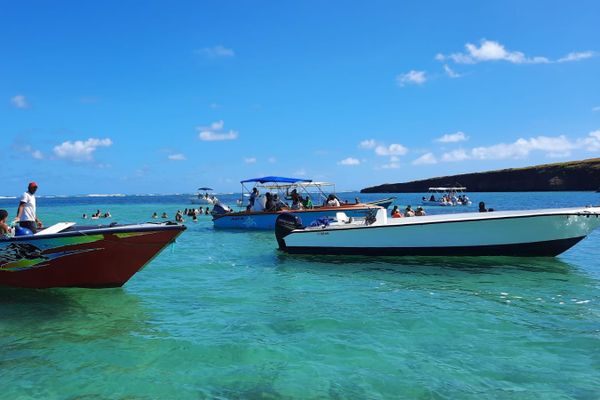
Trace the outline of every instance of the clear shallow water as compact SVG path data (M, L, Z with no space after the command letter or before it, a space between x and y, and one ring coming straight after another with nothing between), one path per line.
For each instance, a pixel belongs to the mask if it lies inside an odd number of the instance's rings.
M476 258L414 258L380 259L288 256L277 252L273 233L213 231L209 216L203 216L181 236L174 248L163 253L122 288L101 290L68 289L36 290L0 288L0 398L145 398L423 398L598 399L600 384L600 231L556 259ZM47 223L76 219L83 213L109 209L117 222L145 222L154 210L159 213L189 207L186 196L153 197L39 199L40 216ZM599 193L476 193L471 196L475 203L481 199L496 209L558 207L600 203ZM399 195L398 205L417 204L420 195ZM14 215L14 200L0 200L0 208L7 208ZM429 209L429 213L458 211L444 208ZM359 195L365 201L382 195Z

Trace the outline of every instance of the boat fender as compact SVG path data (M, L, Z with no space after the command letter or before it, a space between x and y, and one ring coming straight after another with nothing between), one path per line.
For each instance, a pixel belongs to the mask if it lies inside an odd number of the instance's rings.
M289 233L296 229L304 229L301 218L297 216L290 213L283 213L276 219L275 230L275 235L280 249L285 249L286 245L284 239Z

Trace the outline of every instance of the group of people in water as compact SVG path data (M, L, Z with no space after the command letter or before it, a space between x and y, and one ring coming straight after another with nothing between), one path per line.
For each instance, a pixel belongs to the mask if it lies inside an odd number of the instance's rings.
M420 206L415 210L412 209L411 205L408 205L405 209L403 213L402 213L397 205L395 205L392 210L391 213L391 217L394 218L412 217L419 216L425 216L426 214L425 210Z
M177 210L175 214L175 218L176 222L182 223L186 221L182 217L187 216L192 218L192 222L198 222L198 216L205 215L211 215L209 207L204 208L200 207L197 209L193 208L187 209L187 208L183 211ZM160 217L160 218L165 219L169 218L167 213L163 212ZM155 219L159 218L157 212L152 213L152 218Z
M112 218L110 211L107 211L103 213L98 209L95 213L92 214L90 218L92 219L107 218ZM88 217L89 216L85 213L83 213L81 218L83 219L87 219Z

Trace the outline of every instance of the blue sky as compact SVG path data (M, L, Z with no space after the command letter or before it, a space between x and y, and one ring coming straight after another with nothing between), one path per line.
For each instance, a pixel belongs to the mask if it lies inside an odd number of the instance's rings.
M223 192L239 190L239 180L262 175L296 176L336 182L339 190L459 173L596 157L600 154L600 4L594 1L492 2L339 2L188 2L146 1L62 2L5 2L0 13L0 131L4 144L1 195L18 195L30 179L40 183L40 194L127 193L183 193L207 185Z

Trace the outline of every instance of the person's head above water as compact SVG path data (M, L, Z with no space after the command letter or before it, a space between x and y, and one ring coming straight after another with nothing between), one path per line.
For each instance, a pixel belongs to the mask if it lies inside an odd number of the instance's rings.
M8 216L8 212L6 210L2 209L0 209L0 222L5 222Z

